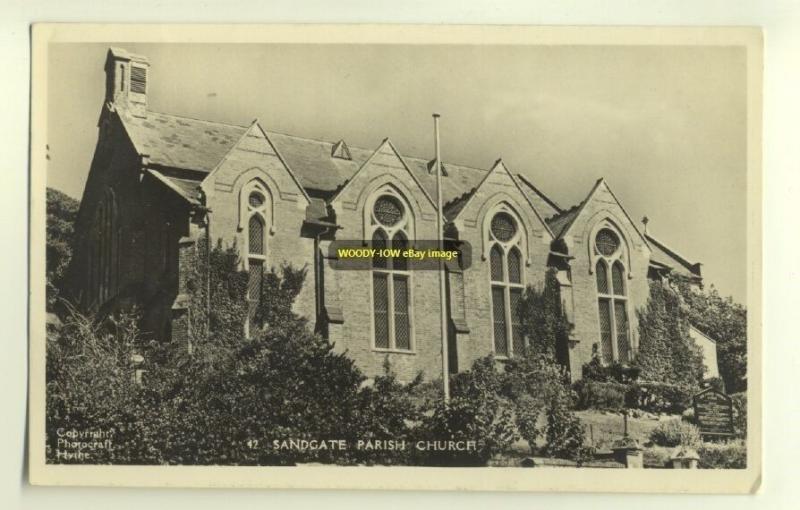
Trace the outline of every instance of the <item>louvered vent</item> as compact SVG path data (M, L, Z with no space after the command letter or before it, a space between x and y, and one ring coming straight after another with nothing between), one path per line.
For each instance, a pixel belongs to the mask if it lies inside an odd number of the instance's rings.
M146 92L146 68L137 66L131 66L131 76L130 91L134 93L145 94Z

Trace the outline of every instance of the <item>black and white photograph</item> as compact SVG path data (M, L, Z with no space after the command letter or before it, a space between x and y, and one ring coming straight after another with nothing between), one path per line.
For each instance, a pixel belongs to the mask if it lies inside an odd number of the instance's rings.
M31 258L31 471L41 483L82 483L71 469L134 467L142 485L158 485L179 467L234 467L248 473L279 472L284 482L254 482L266 486L318 486L300 473L369 473L365 479L339 478L342 488L419 487L424 483L455 488L447 470L506 489L531 489L546 479L588 491L604 480L606 490L629 491L634 479L657 491L693 491L667 481L667 470L693 470L686 479L715 492L750 492L760 473L760 293L760 166L757 160L761 43L758 29L714 29L687 38L620 31L619 42L606 35L578 43L574 31L560 43L527 29L419 27L325 32L250 27L253 40L192 37L111 36L45 26L34 27L34 115Z

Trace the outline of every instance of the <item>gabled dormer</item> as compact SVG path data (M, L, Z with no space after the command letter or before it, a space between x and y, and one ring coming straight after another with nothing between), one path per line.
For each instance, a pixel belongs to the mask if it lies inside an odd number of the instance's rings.
M350 161L352 158L349 148L344 140L340 140L335 144L333 146L331 152L331 157Z

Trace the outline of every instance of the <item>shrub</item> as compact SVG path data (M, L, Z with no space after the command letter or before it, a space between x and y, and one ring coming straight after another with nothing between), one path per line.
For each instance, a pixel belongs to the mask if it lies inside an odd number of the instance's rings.
M565 364L568 356L567 346L570 326L562 309L560 293L560 285L557 280L555 269L551 268L547 271L542 289L528 286L520 303L520 311L522 336L529 341L529 349L539 354L544 354Z
M625 398L627 407L639 409L655 413L662 413L679 414L691 406L692 398L696 388L666 383L638 382L628 386Z
M582 378L599 382L615 382L627 384L637 380L640 371L639 367L625 365L617 361L609 364L604 364L601 360L599 355L595 350L591 360L582 366Z
M733 404L734 418L734 426L737 436L741 438L747 438L747 396L746 392L742 392L730 395Z
M674 419L662 423L652 430L650 436L650 440L655 444L659 446L669 447L684 446L694 448L701 444L701 437L698 429L695 425L684 422L679 419Z
M81 461L74 459L66 459L58 455L58 430L95 431L110 431L113 435L113 449L102 449L91 451L90 463L126 462L127 451L139 444L141 420L136 406L141 390L131 382L134 374L130 356L141 342L135 314L110 318L100 323L86 317L67 305L67 311L58 339L48 341L46 356L46 417L46 449L48 462L75 463Z
M583 446L585 433L580 422L573 412L575 396L568 383L568 375L565 369L556 362L551 355L544 353L526 352L524 356L511 359L506 364L504 388L503 393L511 399L515 406L515 423L520 434L528 443L533 452L537 438L544 436L545 440L544 455L563 457L581 461L587 454ZM539 426L544 421L544 427Z
M475 441L478 449L469 451L441 451L429 450L418 454L417 462L428 465L461 466L484 466L492 456L508 449L511 444L519 438L514 427L511 403L500 395L502 384L502 376L495 368L495 362L492 356L477 359L469 371L453 375L451 379L451 400L446 406L442 400L437 402L431 414L423 418L419 429L418 440L427 441Z
M673 290L670 285L659 282L651 282L649 299L644 309L638 311L640 347L634 363L641 368L641 378L647 381L673 384L697 388L704 372L702 352L689 335L689 323L686 308L679 293Z
M565 406L552 406L547 409L546 443L544 453L552 457L570 458L577 461L579 465L590 457L592 453L590 449L584 446L585 438L585 431L582 423L578 417Z
M745 469L747 466L747 456L746 445L741 439L722 443L705 443L698 449L699 459L698 467L702 469Z
M387 358L384 367L384 375L375 377L373 384L362 389L359 394L358 408L360 413L358 437L366 441L379 441L384 440L405 441L408 449L415 438L416 428L421 421L426 404L435 400L440 395L441 389L431 401L423 393L428 389L422 387L422 377L420 373L410 384L403 384L397 380ZM410 450L377 450L356 451L358 459L367 464L408 464L411 458Z
M599 382L585 379L581 379L573 385L577 394L577 406L581 409L593 409L613 411L621 411L625 406L625 398L627 386L623 384L614 382Z

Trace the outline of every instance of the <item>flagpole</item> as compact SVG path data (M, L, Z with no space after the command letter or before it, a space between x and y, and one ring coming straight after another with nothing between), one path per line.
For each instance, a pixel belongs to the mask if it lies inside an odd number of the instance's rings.
M449 360L447 326L446 299L445 272L444 259L440 256L439 259L439 291L441 318L441 326L443 390L443 398L445 403L449 402L450 395L449 386ZM435 150L437 195L437 226L438 248L442 252L444 249L444 220L442 198L442 168L440 151L439 120L440 114L434 113Z

